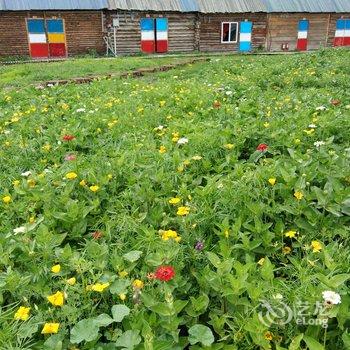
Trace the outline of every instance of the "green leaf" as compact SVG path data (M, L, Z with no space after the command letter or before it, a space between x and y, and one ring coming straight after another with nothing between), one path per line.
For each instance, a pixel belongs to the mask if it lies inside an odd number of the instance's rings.
M167 303L160 303L160 302L156 304L151 306L150 309L154 312L162 316L170 316L175 314L175 310Z
M118 305L114 305L111 310L112 312L113 320L116 322L121 322L124 318L130 314L130 309L125 305L120 304Z
M300 334L294 338L290 344L288 348L288 350L299 350L300 348L300 343L303 338L304 334Z
M201 342L204 346L210 346L214 341L214 337L210 328L206 326L199 324L192 326L189 330L189 341L191 345Z
M92 341L97 339L98 337L99 326L96 324L94 319L84 319L80 321L72 328L70 338L71 343L75 343L78 344L82 342L83 341L88 341L86 342Z
M132 350L133 349L141 342L141 338L139 334L139 331L133 330L128 330L120 336L117 340L115 344L117 347L121 347L124 349Z
M135 262L141 257L142 253L142 251L131 251L123 255L123 258L128 261L131 262Z
M219 268L221 263L221 261L219 257L214 253L210 252L207 252L206 254L209 260L214 266L214 267Z
M350 349L350 334L345 332L342 335L342 340L344 344L345 349L348 350Z
M109 325L115 321L107 314L102 314L95 318L94 319L95 324L99 327L104 327Z
M127 292L127 288L129 287L131 283L129 279L118 279L112 283L109 289L110 293L115 294L120 294L125 293Z
M323 344L322 346L319 342L312 338L305 335L304 335L303 339L307 345L309 349L310 350L325 350Z
M44 346L44 350L62 350L63 348L63 342L62 344L63 335L61 334L55 334L53 335L52 335L45 341Z

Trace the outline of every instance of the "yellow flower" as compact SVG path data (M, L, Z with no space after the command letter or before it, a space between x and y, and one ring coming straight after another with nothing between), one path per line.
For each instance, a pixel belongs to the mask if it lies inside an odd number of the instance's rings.
M122 271L121 271L118 273L121 278L123 278L127 276L128 274L128 272L124 270Z
M56 293L47 297L48 300L52 305L57 306L63 306L64 302L64 294L62 292L58 291Z
M169 203L174 205L178 204L181 200L182 199L178 197L174 197L170 199L169 202Z
M11 196L7 195L8 196L4 196L2 199L2 201L6 204L10 203L12 200Z
M185 206L186 207L179 207L177 211L177 215L181 216L185 216L189 214L190 210L190 208Z
M13 186L16 187L20 185L20 181L19 180L15 180L14 182L13 180Z
M225 144L224 147L225 148L229 150L233 149L234 148L234 144Z
M294 196L297 200L301 200L303 197L304 196L302 192L298 191L297 190L294 194Z
M271 178L267 181L271 184L270 185L274 186L276 182L276 178Z
M165 146L160 146L159 153L162 154L166 153L166 149Z
M291 253L292 249L290 248L292 247L286 246L285 247L284 246L282 250L284 255L285 253L286 255Z
M113 175L112 174L108 174L107 176L110 181L113 177Z
M264 335L264 338L267 340L271 341L273 338L273 334L271 332L267 331Z
M42 146L42 149L47 152L49 152L51 149L51 145L49 144L44 144L46 145Z
M118 295L119 297L122 301L126 300L126 294L122 293Z
M181 237L178 235L176 231L170 230L165 231L161 230L159 231L162 235L162 240L167 241L171 239L176 240L174 241L179 242L181 241Z
M108 288L110 284L108 282L106 283L102 283L104 284L98 283L97 283L93 285L91 285L91 290L94 291L98 292L102 292L107 288Z
M97 192L99 190L99 186L95 185L91 186L90 185L90 190L93 192Z
M81 180L79 183L79 185L83 187L86 186L86 181L85 180Z
M66 179L72 180L77 178L78 175L74 172L70 172L66 174Z
M167 102L163 100L162 101L161 100L159 104L161 108L162 107L166 104L166 103Z
M76 278L74 277L68 279L67 278L66 283L72 286L76 284Z
M141 280L137 279L133 281L133 287L136 289L142 289L144 286L144 284Z
M62 267L58 264L56 265L55 265L51 268L51 272L56 273L56 274L60 272L61 268Z
M261 258L257 263L258 265L262 266L265 260L265 258Z
M202 159L202 156L196 155L197 156L193 156L192 159L193 160L197 160L195 161L200 160Z
M35 180L31 179L27 180L27 183L30 188L34 188L36 184Z
M264 125L265 128L267 128L271 125L267 122L265 122Z
M45 323L45 324L42 330L41 334L54 334L58 333L59 327L59 323Z
M35 222L35 216L33 216L29 218L29 223L32 224Z
M293 238L297 235L297 231L289 230L291 231L287 231L285 234L286 237Z
M14 319L19 320L26 321L29 317L30 309L32 308L28 307L25 307L21 306L17 311L14 316Z
M311 248L312 248L314 253L319 253L322 249L322 244L320 242L316 241L312 241L311 244Z
M297 138L297 139L294 140L295 145L296 144L300 144L301 142L301 140Z

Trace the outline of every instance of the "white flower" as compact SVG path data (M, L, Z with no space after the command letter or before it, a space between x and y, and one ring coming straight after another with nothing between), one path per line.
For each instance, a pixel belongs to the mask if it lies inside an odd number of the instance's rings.
M192 157L192 160L201 160L202 158L202 156L196 155Z
M15 234L24 233L28 232L27 231L27 228L24 226L20 226L22 227L15 228L13 231Z
M220 189L224 187L225 186L221 183L220 182L217 186L218 189Z
M75 111L78 113L82 113L86 111L86 109L84 108L80 108Z
M320 106L316 108L316 111L322 111L326 110L326 107L324 106Z
M341 303L341 297L338 293L331 291L325 291L321 293L323 294L322 295L324 300L327 304L336 305Z
M278 293L272 297L274 298L272 299L278 300L282 300L283 299L283 295L279 293Z
M307 127L311 128L315 128L318 127L314 124L311 124Z
M187 138L183 137L184 138L180 138L177 143L178 145L182 145L187 144L189 140Z
M234 93L231 91L226 91L226 95L229 96L230 96Z
M5 130L2 132L6 135L10 134L12 132L9 130Z
M25 172L24 172L20 175L24 177L28 177L33 173L31 171L27 171Z
M315 143L314 141L314 146L319 147L326 144L325 143L324 141L316 141Z

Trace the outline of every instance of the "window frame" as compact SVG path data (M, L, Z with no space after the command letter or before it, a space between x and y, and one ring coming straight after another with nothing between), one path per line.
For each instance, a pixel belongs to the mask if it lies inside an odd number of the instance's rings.
M237 22L232 22L224 21L226 22L221 22L221 44L233 44L238 42L239 27L239 23ZM231 41L225 41L223 40L223 36L224 30L223 32L224 26L225 24L229 24L229 39L230 39L232 24L236 25L237 30L236 31L236 35L235 40Z

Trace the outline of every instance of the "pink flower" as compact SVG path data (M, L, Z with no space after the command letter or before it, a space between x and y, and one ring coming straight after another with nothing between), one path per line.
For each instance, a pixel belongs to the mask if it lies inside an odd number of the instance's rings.
M66 160L64 161L72 161L76 160L76 156L73 154L67 154L64 159Z

